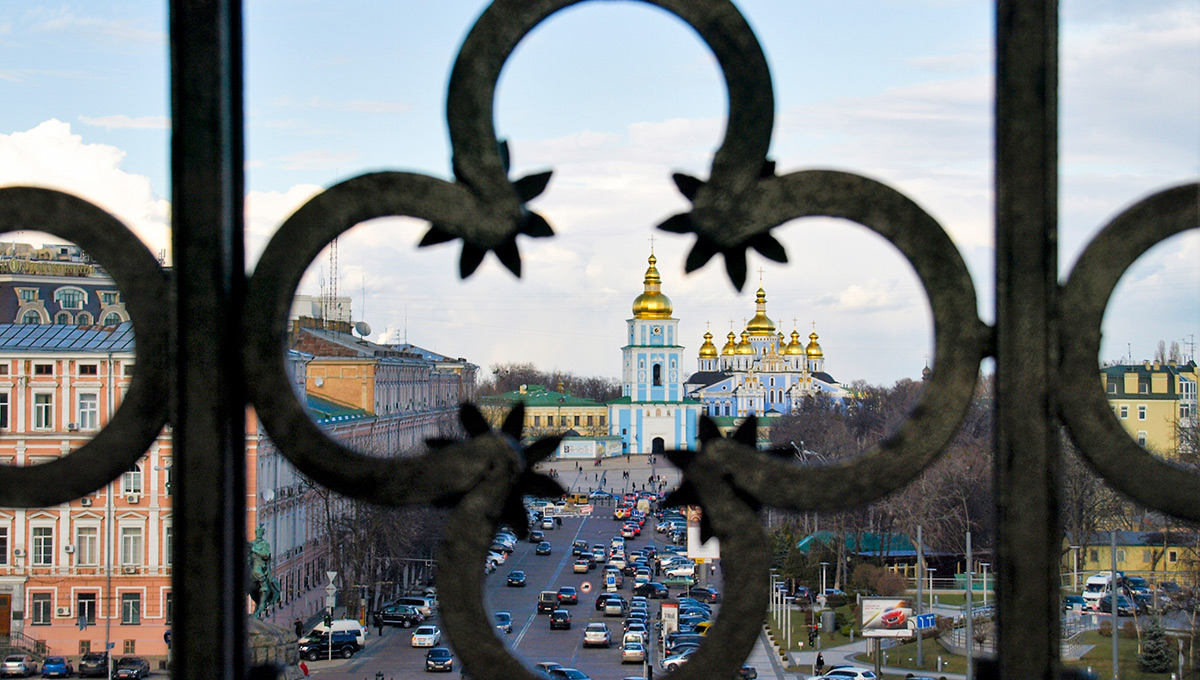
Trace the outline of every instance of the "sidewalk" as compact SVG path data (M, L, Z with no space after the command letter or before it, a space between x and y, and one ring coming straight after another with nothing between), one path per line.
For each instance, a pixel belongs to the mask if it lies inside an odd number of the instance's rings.
M782 676L792 678L808 678L813 676L812 671L818 652L823 654L826 668L844 664L873 669L875 663L855 660L855 657L868 651L870 642L860 637L856 642L827 649L788 653L792 663L803 670L799 673ZM965 680L966 675L932 671L916 671L906 668L890 666L883 666L881 670L884 674L900 677L910 674L928 676L950 680ZM926 659L934 658L945 650L935 641L931 639L924 641L924 654Z

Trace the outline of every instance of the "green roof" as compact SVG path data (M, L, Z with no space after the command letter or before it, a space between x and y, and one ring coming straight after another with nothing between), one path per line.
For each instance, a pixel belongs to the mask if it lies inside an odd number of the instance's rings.
M344 406L312 394L307 394L306 398L309 414L318 422L334 420L344 420L368 417L372 415L364 409Z
M524 394L520 390L516 390L497 395L479 398L481 403L487 403L508 405L523 403L528 407L542 407L565 406L583 407L587 406L601 407L605 404L590 399L574 396L568 393L562 393L549 390L540 385L527 385Z
M887 533L863 532L846 534L845 543L847 552L862 555L898 554L915 553L916 548L909 538L903 534ZM819 543L831 548L837 545L838 534L828 531L820 531L811 534L798 542L797 549L806 553Z

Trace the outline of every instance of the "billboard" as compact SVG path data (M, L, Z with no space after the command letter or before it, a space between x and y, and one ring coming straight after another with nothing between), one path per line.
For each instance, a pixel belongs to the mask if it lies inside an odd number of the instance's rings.
M718 539L714 536L705 542L701 542L700 522L701 508L697 506L687 506L685 510L687 523L686 528L686 549L687 557L694 559L718 559L720 555L720 548Z
M861 622L861 629L863 637L882 637L905 638L913 637L917 624L911 600L893 597L862 597L860 606Z

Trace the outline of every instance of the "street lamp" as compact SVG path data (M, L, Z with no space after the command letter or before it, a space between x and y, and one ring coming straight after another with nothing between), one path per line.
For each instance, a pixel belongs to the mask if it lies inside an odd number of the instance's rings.
M930 567L926 567L926 570L929 576L929 592L930 612L933 612L934 597L933 590L933 581L934 579L933 574L937 571L936 568Z
M821 590L820 594L824 595L827 588L826 581L826 569L830 562L820 561L821 571Z
M1079 552L1082 546L1076 545L1071 545L1070 548L1073 552L1073 569L1072 590L1076 592L1078 591L1078 579L1079 557Z

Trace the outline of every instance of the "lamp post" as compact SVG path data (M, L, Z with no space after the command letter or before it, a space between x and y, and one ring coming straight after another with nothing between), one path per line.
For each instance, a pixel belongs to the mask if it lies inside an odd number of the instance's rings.
M934 577L933 574L938 570L935 568L927 566L925 569L929 576L929 592L930 612L933 612L934 599L933 590L933 581Z
M983 606L987 607L988 593L988 589L987 570L991 563L983 562L981 564L983 579Z
M1073 567L1072 590L1077 592L1078 590L1079 552L1082 546L1076 545L1071 545L1070 548L1073 553Z
M826 569L830 562L820 561L821 571L821 590L820 594L824 595L827 587L826 582Z

